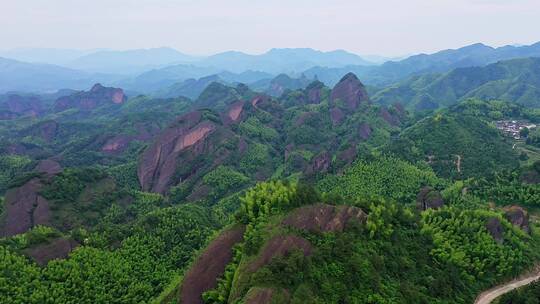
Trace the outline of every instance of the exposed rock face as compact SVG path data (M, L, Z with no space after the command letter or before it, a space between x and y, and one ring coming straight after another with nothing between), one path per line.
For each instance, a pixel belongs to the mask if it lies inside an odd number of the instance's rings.
M149 130L142 125L137 126L138 131L138 135L129 135L121 134L108 139L102 147L101 150L106 153L115 154L124 152L128 147L130 143L137 140L140 141L148 141L152 139L154 135L160 131L159 127L149 127Z
M417 196L417 205L418 209L425 211L425 210L430 209L438 209L444 205L444 201L441 194L437 191L430 187L425 187L420 190Z
M322 90L324 86L325 85L321 82L317 81L311 84L306 88L307 102L311 104L318 104L321 102L322 96Z
M358 129L358 133L359 137L363 140L365 140L369 139L372 133L372 129L369 124L365 123L363 123L359 125Z
M511 206L506 208L505 209L505 218L511 223L515 226L519 227L519 228L528 233L530 233L529 220L529 216L526 210L519 206Z
M222 232L220 236L213 240L201 255L195 262L193 266L185 276L181 286L180 303L184 303L203 304L202 294L206 291L216 287L218 278L222 276L228 263L232 260L232 247L243 239L244 227L236 227L236 228Z
M294 227L299 229L306 230L313 232L342 232L348 223L353 222L364 223L368 216L359 208L351 206L336 206L325 204L316 204L299 208L292 212L283 222L284 225Z
M54 108L56 112L62 111L73 108L85 111L91 110L99 106L107 104L121 104L127 100L127 98L121 88L115 88L105 87L100 84L95 84L90 91L86 92L85 91L76 93L69 96L60 97L60 98L56 100Z
M400 124L400 119L398 115L390 113L386 107L381 107L380 112L379 112L381 117L388 123L391 125L396 126Z
M104 145L103 146L101 150L106 153L116 153L124 151L128 146L129 144L133 139L131 136L123 135L119 135L112 138L108 139Z
M55 120L50 120L40 124L39 128L40 128L39 132L39 136L46 141L50 141L54 139L56 135L58 128L58 124Z
M244 101L239 101L234 103L229 107L229 108L225 117L224 120L225 123L235 123L240 121L243 110L245 103Z
M188 149L203 143L206 138L216 130L216 125L208 121L202 121L202 112L196 111L181 116L174 126L164 131L151 146L143 154L139 163L138 170L139 181L143 190L161 193L165 193L170 185L171 179L175 172L177 165L176 161L181 152Z
M4 120L8 120L13 119L24 116L36 117L42 114L44 110L42 102L39 98L32 96L22 96L14 94L7 96L7 100L0 104L0 119Z
M62 168L60 164L57 161L49 159L47 159L39 162L35 169L35 171L49 175L55 175L61 172L62 172Z
M259 95L255 97L251 100L251 105L255 108L256 108L261 105L269 101L270 101L270 97L266 95Z
M339 99L344 102L348 110L356 110L360 104L365 103L369 103L369 98L366 90L364 86L360 81L355 74L349 73L345 75L333 89L331 93L330 98L331 103L335 104L335 101Z
M38 194L42 186L41 181L37 178L33 178L22 186L17 188L11 189L7 191L5 199L5 210L6 216L0 236L11 236L25 232L37 225L45 225L49 224L50 213L48 200L46 200Z
M330 110L330 114L332 122L334 126L339 124L342 122L345 117L345 115L341 109L337 108L333 108Z
M337 159L343 164L349 164L353 162L356 158L357 156L357 152L356 147L352 146L347 149L341 152L337 155Z
M57 238L47 243L38 245L29 249L25 250L25 254L27 255L36 261L36 263L42 266L46 265L50 261L56 259L64 259L68 257L69 253L75 249L79 245L76 241L69 239L61 238Z
M302 251L305 256L311 255L313 248L309 241L299 236L291 235L278 235L269 240L264 246L259 257L248 266L249 271L254 272L260 268L268 264L275 257L285 256L295 249Z
M495 241L499 242L497 243L502 243L504 240L504 229L499 219L494 217L488 219L486 224L486 228Z
M319 173L323 173L327 172L330 167L331 161L331 155L327 152L325 151L317 156L313 158L313 159L308 167L306 168L305 173L309 175Z

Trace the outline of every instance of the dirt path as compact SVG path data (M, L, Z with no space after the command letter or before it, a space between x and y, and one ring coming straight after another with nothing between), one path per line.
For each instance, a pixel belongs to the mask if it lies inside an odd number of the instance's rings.
M514 280L503 285L500 285L482 293L479 295L474 303L477 304L488 304L497 298L513 290L518 288L529 284L540 279L540 267L537 267L534 271L525 276Z

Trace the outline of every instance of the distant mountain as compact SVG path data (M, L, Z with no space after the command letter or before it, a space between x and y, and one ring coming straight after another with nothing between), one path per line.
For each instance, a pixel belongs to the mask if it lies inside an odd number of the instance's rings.
M373 70L368 75L369 78L382 83L385 78L387 83L398 80L405 76L416 74L424 73L445 72L455 68L477 66L482 66L499 61L517 58L532 57L540 56L540 42L532 45L519 47L511 46L507 46L495 48L478 43L453 50L445 50L429 55L423 54L412 56L404 60L397 62L388 62Z
M120 74L127 74L140 73L150 69L173 64L193 62L196 58L179 52L171 48L164 48L142 49L119 51L108 50L104 51L100 51L83 56L74 60L68 64L69 67L86 71L93 72Z
M507 46L495 48L478 43L457 49L444 50L433 54L421 54L412 56L400 61L390 61L378 66L358 66L352 65L338 68L320 67L316 67L309 69L303 72L309 77L316 76L328 85L333 85L338 81L340 76L348 72L352 72L356 74L368 85L383 86L398 82L410 76L431 73L441 73L449 71L453 69L462 67L483 66L502 60L531 57L540 57L540 42L535 44L527 46Z
M303 72L304 75L309 78L316 78L327 85L330 86L337 84L344 74L351 73L358 75L366 84L370 83L369 79L365 75L376 67L372 66L368 66L347 65L347 66L335 68L324 67L316 66L318 67L313 67Z
M366 61L359 56L342 50L338 50L329 52L324 52L306 48L295 48L293 49L273 49L261 55L251 55L240 52L232 51L218 54L211 56L196 63L196 65L205 66L210 66L237 73L249 70L256 70L274 74L294 72L300 72L315 66L336 67L341 67L347 65L373 65L373 63Z
M97 50L88 50L66 49L44 48L15 48L17 49L5 50L0 51L0 56L3 57L20 61L35 63L42 63L60 65L68 64L68 63L81 57L99 51Z
M171 98L180 96L184 96L193 99L197 99L202 92L213 82L226 83L217 75L210 75L210 76L199 78L201 79L188 79L182 82L176 83L169 87L154 94L154 96L164 98Z
M392 104L398 102L412 109L421 110L427 110L452 105L463 99L474 97L485 100L499 99L532 107L540 107L540 58L526 58L503 61L482 67L476 67L458 68L443 74L432 74L420 76L415 76L401 83L378 92L372 99L383 104Z
M210 75L214 75L222 71L212 67L199 67L191 65L178 64L148 71L132 78L125 79L117 83L118 86L140 92L150 92L162 90L180 82L190 79L196 79Z
M117 80L118 76L102 74L93 74L49 64L36 64L23 62L4 58L0 58L0 92L14 91L37 92L56 91L62 88L81 89L90 86L98 80L108 83Z
M250 86L253 90L266 93L272 96L279 97L288 90L297 90L306 88L315 79L308 78L303 74L298 78L293 78L285 74L280 74L272 79L264 79L251 84Z

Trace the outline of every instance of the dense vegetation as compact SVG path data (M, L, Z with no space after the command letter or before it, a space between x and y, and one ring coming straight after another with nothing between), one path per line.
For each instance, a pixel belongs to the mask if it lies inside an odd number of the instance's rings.
M419 189L424 186L441 186L445 182L438 178L430 168L420 169L407 162L394 157L379 156L367 161L358 161L349 167L340 175L330 175L319 181L318 188L322 191L331 194L337 194L350 201L354 201L358 197L379 197L396 200L407 203L413 202L416 198Z
M478 177L505 169L512 169L518 166L518 156L510 143L502 137L496 129L477 117L456 111L438 113L423 119L409 128L405 129L396 140L392 141L387 147L387 151L414 163L428 163L438 175L444 177L461 179L471 177Z
M469 99L451 108L429 114L405 112L399 105L387 107L364 100L353 109L342 99L331 100L332 90L317 81L304 88L285 90L279 98L258 95L243 84L232 87L217 82L208 86L195 101L182 98L156 99L138 95L122 104L105 104L92 109L45 110L38 118L20 117L0 126L0 215L5 218L5 201L18 202L16 190L31 180L40 182L35 194L46 200L50 213L46 226L34 225L25 233L0 239L0 303L144 303L170 300L190 265L223 226L245 226L244 240L233 248L233 258L215 287L202 295L206 303L237 303L264 289L272 289L274 300L303 303L469 303L479 291L521 273L537 260L538 236L533 222L530 236L507 221L499 208L510 203L534 208L539 204L540 163L521 167L513 140L504 137L492 126L495 120L515 118L538 122L539 112L506 102ZM311 232L282 225L284 219L296 209L318 203L344 208L351 205L366 218L346 225L343 231ZM174 150L196 138L200 125L216 128L197 142L169 158L159 170L152 171L152 184L163 175L171 175L162 194L147 192L140 172L164 158L163 151L174 145ZM279 236L305 240L309 245L309 255L298 249L276 257L259 267L251 268L271 239ZM35 252L53 247L61 240L77 246L66 258L38 264ZM421 189L428 189L444 201L444 208L422 211L415 208ZM55 173L37 172L36 165L43 160L56 160L63 168ZM185 128L189 118L176 118L191 109L200 109L200 121ZM150 162L143 164L143 156L158 140L163 142ZM486 224L493 219L501 223L502 237L494 236ZM241 99L244 103L236 118L230 107ZM537 145L534 131L529 134L528 145ZM355 77L344 79L363 90Z
M67 260L53 261L42 269L16 253L13 248L20 250L26 245L28 235L22 235L3 241L9 245L0 245L2 275L0 279L2 294L2 303L134 303L147 302L158 295L168 284L170 279L180 272L189 262L194 254L206 241L219 224L209 211L199 206L186 205L178 207L155 210L143 215L130 226L128 235L125 236L116 250L107 247L107 239L113 236L107 231L87 234L81 230L78 237L84 244L73 252ZM119 215L113 211L104 221L111 221L103 224L106 229L114 231L111 226L119 220Z
M288 298L291 303L403 303L470 303L478 291L500 280L517 274L529 265L535 256L528 245L530 237L503 219L500 213L477 207L465 209L463 203L474 197L453 197L462 204L437 210L425 211L420 219L406 206L385 200L363 199L357 193L355 205L369 212L366 224L349 226L344 232L315 233L302 230L292 230L279 224L292 207L306 205L305 196L320 201L335 196L319 195L308 188L300 189L296 186L273 182L258 185L246 193L237 219L249 225L244 243L235 249L235 256L217 287L204 295L205 303L232 303L239 299L245 299L262 288L272 290L272 300L279 302ZM253 269L252 262L269 253L263 251L263 244L279 235L288 236L292 234L304 238L313 246L311 254L305 256L299 249L283 256L274 257L269 263L257 269ZM489 218L498 218L505 228L504 242L500 243L489 234L485 224Z
M498 99L536 108L540 107L538 102L540 95L540 78L538 73L540 62L539 58L525 58L499 62L483 67L475 67L459 68L443 74L426 74L414 76L396 85L383 89L374 96L375 100L384 104L398 101L406 106L416 110L431 110L456 104L460 101L471 97L486 100Z

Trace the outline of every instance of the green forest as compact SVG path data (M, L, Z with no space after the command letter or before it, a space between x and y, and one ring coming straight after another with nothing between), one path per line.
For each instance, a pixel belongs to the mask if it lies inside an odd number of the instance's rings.
M497 128L499 121L517 121L524 124L540 123L540 113L525 102L479 98L479 93L430 111L417 111L401 105L374 102L357 76L349 72L332 89L319 81L285 90L278 96L260 93L243 84L210 83L197 98L160 98L142 95L131 97L119 104L109 101L110 88L100 86L68 95L68 109L60 98L36 117L24 116L0 122L0 303L184 303L322 303L465 303L472 303L481 292L532 270L540 259L540 232L538 224L540 191L540 154L536 154L538 131L532 128L516 138ZM535 303L528 299L538 297L538 283L505 295L498 303ZM88 108L87 100L95 100L95 107Z

